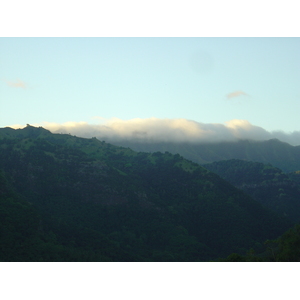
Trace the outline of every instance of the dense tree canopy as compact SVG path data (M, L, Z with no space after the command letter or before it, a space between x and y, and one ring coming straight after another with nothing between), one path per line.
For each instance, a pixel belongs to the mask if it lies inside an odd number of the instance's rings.
M226 256L233 252L242 254L249 248L260 249L266 239L275 239L292 226L292 222L269 211L256 201L210 171L180 156L169 153L137 153L127 148L117 147L95 139L86 139L60 134L52 134L45 129L28 126L22 130L7 129L0 131L1 207L1 261L206 261Z

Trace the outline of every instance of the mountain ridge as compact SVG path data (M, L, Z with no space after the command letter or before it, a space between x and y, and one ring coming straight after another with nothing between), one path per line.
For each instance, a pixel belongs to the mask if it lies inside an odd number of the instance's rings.
M178 154L201 165L218 161L232 159L236 159L259 162L265 163L269 163L279 168L285 172L291 172L300 170L300 146L294 146L276 139L272 139L264 141L244 140L241 139L234 142L194 143L183 142L173 143L156 142L150 143L139 143L134 141L126 140L115 142L113 144L124 147L128 147L136 151L150 152L154 152L158 151L163 152L167 151L173 154Z
M51 241L51 248L56 254L48 260L85 260L136 261L206 261L219 256L225 256L234 251L241 253L254 245L259 248L266 238L276 238L293 224L288 219L279 217L217 175L177 154L156 152L152 153L135 152L127 148L115 146L93 138L89 139L76 137L66 134L54 134L42 128L28 126L21 130L0 130L0 167L16 192L36 209L39 215L42 229L35 232L39 239ZM40 251L37 256L42 260L48 259ZM57 246L63 254L56 253ZM47 247L43 244L37 244L41 247Z

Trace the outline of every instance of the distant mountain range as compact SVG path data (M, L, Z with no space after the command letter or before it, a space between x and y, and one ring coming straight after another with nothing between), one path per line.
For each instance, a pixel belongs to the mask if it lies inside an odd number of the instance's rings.
M293 225L300 216L291 214L292 209L271 209L267 207L274 202L282 206L290 185L278 186L274 197L271 193L267 203L253 199L249 193L240 189L243 184L259 184L262 179L268 184L275 179L281 184L286 180L293 180L281 175L281 171L270 167L272 172L268 173L268 167L228 163L235 169L250 168L248 173L255 178L260 171L262 176L253 182L247 177L237 183L238 176L234 177L233 185L207 169L177 154L155 152L151 153L137 152L127 148L112 145L96 139L86 139L64 134L53 134L41 127L37 128L29 125L23 129L0 128L0 261L206 261L224 257L233 252L243 254L251 247L268 257L264 244L264 240L277 238ZM288 153L288 166L296 157L298 148L276 141L270 141L265 143L272 151L272 155L267 155L268 151L252 142L241 141L239 150L235 153L248 153L248 158L253 156L251 149L255 147L258 157L277 157L281 154ZM210 150L204 147L207 158L201 162L208 161L215 157L221 158L235 150L230 143L221 150L216 145ZM298 205L289 200L289 204L298 209ZM299 182L293 181L297 189ZM258 153L259 146L262 151Z
M173 154L178 154L201 165L218 161L232 159L237 159L265 163L269 163L285 172L290 172L300 170L300 146L292 146L288 143L282 142L277 139L270 139L272 140L262 141L240 140L236 142L201 143L195 143L181 142L175 143L154 142L142 143L138 141L128 140L118 141L113 144L124 147L128 147L136 151L149 152L154 152L158 151L163 152L167 151Z

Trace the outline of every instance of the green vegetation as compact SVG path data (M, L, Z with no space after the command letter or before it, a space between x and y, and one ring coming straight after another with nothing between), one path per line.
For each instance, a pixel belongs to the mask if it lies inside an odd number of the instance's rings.
M242 190L264 206L277 214L287 218L294 222L300 222L300 185L297 181L297 172L289 174L284 174L280 169L273 167L269 164L266 165L262 163L245 161L235 159L233 160L220 161L204 165L204 167L220 176L238 188Z
M114 146L96 139L85 139L67 135L53 134L42 128L36 128L28 125L24 130L0 129L0 167L2 171L0 179L1 220L0 243L2 261L208 261L234 253L241 255L252 246L257 252L267 239L275 240L292 225L292 222L271 212L249 196L208 170L180 156L169 153L138 153L126 148Z
M282 236L274 240L268 240L264 243L264 247L258 252L251 248L245 255L242 255L235 253L230 254L227 258L223 259L219 259L218 261L223 262L300 262L300 225L298 224L284 233Z
M153 152L161 151L162 152L168 151L174 154L179 154L185 158L190 160L198 164L208 164L216 161L236 159L259 162L266 164L270 163L285 172L291 172L300 170L300 146L292 146L287 143L282 142L276 139L272 139L267 141L257 141L241 140L234 142L202 143L175 142L171 143L163 142L144 143L135 141L128 141L126 140L113 143L116 145L128 147L136 151Z

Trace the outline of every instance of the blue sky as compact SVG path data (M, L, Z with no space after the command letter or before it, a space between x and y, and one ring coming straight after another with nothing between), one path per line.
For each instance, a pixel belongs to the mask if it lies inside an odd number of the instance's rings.
M300 38L161 38L89 38L0 38L0 127L10 126L16 124L41 124L45 122L62 124L66 122L85 122L89 124L102 124L115 117L124 121L137 118L178 119L185 119L203 123L223 124L235 119L247 121L268 131L281 130L287 133L300 130L299 114L300 106Z

